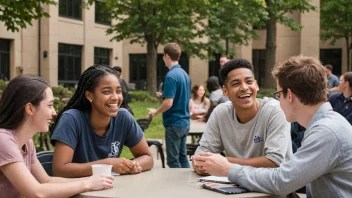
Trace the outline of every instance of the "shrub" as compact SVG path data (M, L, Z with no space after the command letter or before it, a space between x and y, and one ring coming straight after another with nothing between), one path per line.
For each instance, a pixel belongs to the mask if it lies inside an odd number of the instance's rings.
M260 88L260 89L257 94L257 98L269 97L273 97L273 94L276 90L272 88Z
M55 96L61 99L64 98L70 98L72 97L74 92L75 92L75 88L68 88L60 86L56 87L52 87L53 92L54 96Z
M130 91L129 93L131 96L132 101L134 101L149 102L154 103L159 101L156 97L155 95L150 95L149 92L145 91Z

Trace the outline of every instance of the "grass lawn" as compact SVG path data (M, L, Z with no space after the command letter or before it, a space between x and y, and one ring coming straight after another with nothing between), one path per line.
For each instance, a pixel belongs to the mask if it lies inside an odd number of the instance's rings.
M145 136L146 138L159 139L163 139L164 137L164 128L162 124L162 118L161 114L160 114L153 118L152 122L149 127L145 132ZM147 108L155 108L159 107L160 103L156 103L144 102L137 101L135 102L129 103L129 105L132 109L133 110L135 119L145 118L148 112ZM122 149L121 157L124 157L128 159L134 158L128 147L124 146L123 151Z

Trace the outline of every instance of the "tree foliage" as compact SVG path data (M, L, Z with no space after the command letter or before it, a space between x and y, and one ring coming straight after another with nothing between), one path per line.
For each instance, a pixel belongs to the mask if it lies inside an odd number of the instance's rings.
M321 33L321 39L324 41L330 40L330 45L334 45L338 39L344 39L346 44L347 52L347 70L350 71L351 69L351 56L350 52L351 48L352 30L352 0L321 0L321 29L323 30Z
M27 24L32 25L32 19L37 19L41 17L49 17L48 13L44 12L41 8L39 4L55 4L54 0L0 0L0 21L5 23L6 29L13 32L18 31L22 28L26 28Z
M106 10L112 13L112 18L115 22L107 32L113 36L112 39L119 41L129 38L131 43L147 44L147 85L149 91L155 92L156 88L156 50L159 45L171 42L177 42L182 46L182 50L188 54L198 56L206 59L211 52L217 52L224 53L225 50L222 44L222 39L228 39L230 42L238 44L246 44L248 40L256 36L255 32L251 28L253 24L266 17L265 4L263 0L158 0L106 0ZM90 0L90 4L94 1Z

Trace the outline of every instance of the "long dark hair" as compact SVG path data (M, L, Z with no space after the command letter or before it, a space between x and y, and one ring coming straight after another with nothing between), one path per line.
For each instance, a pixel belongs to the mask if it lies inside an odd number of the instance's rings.
M100 65L96 64L91 66L83 72L81 76L80 77L77 88L74 94L68 102L66 106L58 113L55 123L51 126L50 131L53 132L56 127L58 121L63 112L70 109L78 109L84 111L90 111L91 109L91 105L90 103L85 96L85 91L87 90L91 92L94 92L94 90L97 86L99 82L102 77L108 74L114 75L117 77L116 73L112 68L107 65Z
M45 91L50 85L45 80L40 77L36 76L31 76L21 75L11 80L3 92L0 101L0 128L11 129L15 129L23 122L25 113L25 108L26 104L30 103L35 106L39 106L40 102L46 98Z

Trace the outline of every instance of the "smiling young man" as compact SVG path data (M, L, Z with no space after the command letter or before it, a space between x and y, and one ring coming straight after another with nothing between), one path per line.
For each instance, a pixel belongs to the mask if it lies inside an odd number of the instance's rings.
M306 128L303 140L302 145L289 161L284 162L277 168L267 169L231 164L224 158L219 155L215 155L207 153L203 156L199 156L200 163L211 175L228 176L229 180L253 191L266 192L271 194L286 195L306 185L307 185L307 197L352 197L352 127L346 119L338 113L334 112L329 102L326 101L327 93L327 81L324 69L319 60L311 57L297 56L291 58L276 66L273 71L273 75L277 81L277 92L275 92L276 97L280 100L280 105L285 113L287 121L292 122L297 122L301 125Z
M231 102L222 103L215 108L207 122L206 129L200 141L200 145L197 149L195 155L197 155L205 152L218 153L225 151L228 161L232 163L257 167L276 167L289 158L292 154L292 150L290 134L290 124L286 121L285 116L279 105L278 101L271 98L258 99L256 96L259 89L254 76L253 65L244 59L234 59L226 63L220 71L220 76L224 83L223 91L224 95L228 96ZM198 174L207 174L206 170L201 166L197 165L197 157L193 157L192 165Z

